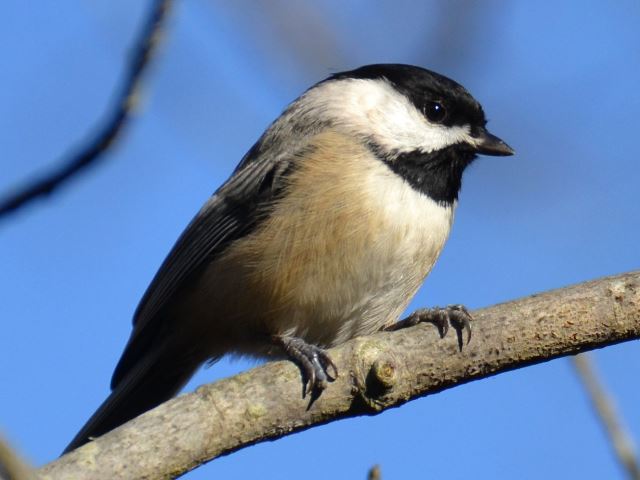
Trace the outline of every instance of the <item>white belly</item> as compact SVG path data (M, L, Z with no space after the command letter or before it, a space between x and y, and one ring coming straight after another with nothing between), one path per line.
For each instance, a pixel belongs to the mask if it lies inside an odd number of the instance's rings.
M247 337L256 332L293 335L320 346L334 346L356 336L369 334L397 320L435 263L448 236L453 219L454 207L441 205L415 190L366 149L350 143L339 144L340 138L329 138L326 144L318 143L314 152L290 177L292 188L254 233L236 242L221 259L211 266L198 290L204 314L209 315L212 334L217 339L230 338L229 346L245 345L243 353L264 354L259 341Z
M412 188L377 159L372 160L360 185L362 191L359 205L350 214L351 218L338 220L347 224L330 229L332 234L339 238L339 242L332 242L331 249L321 246L315 260L316 266L305 270L294 286L294 301L282 319L287 334L304 338L308 342L328 346L336 345L356 336L371 334L398 319L434 265L448 237L453 219L454 208L440 205ZM309 238L308 248L316 243Z

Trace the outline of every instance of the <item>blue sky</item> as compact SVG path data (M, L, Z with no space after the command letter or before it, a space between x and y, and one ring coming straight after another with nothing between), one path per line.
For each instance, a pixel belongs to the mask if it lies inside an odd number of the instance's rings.
M517 149L516 157L479 159L466 173L454 230L442 257L411 307L460 303L475 308L606 275L639 268L639 237L637 144L640 107L640 3L631 0L615 2L452 2L366 1L283 2L219 2L177 1L161 51L147 77L142 109L124 138L104 161L48 199L36 203L0 223L0 430L36 465L54 459L107 394L110 376L129 334L131 316L142 293L177 236L210 193L225 180L244 153L287 104L311 84L336 71L376 62L413 63L441 72L465 85L483 103L491 130ZM291 478L304 473L305 479L364 478L369 467L380 463L384 478L624 478L568 360L562 359L447 390L374 417L345 420L234 453L189 474L187 478ZM0 58L0 193L54 164L85 142L103 119L122 75L123 64L149 3L118 0L35 2L7 0L0 3ZM594 358L630 431L640 439L640 390L635 379L640 366L637 341L597 351ZM224 360L194 377L187 390L252 366L251 362Z

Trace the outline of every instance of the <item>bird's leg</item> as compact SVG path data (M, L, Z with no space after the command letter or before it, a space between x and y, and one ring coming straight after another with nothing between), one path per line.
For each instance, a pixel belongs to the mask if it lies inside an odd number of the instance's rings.
M326 387L328 382L333 382L338 375L337 368L325 350L317 346L308 343L300 338L280 335L273 335L272 340L274 344L282 348L290 360L297 364L301 370L303 375L303 398L308 394L319 395Z
M408 317L384 328L385 331L394 331L416 325L416 324L426 322L434 324L437 328L442 339L447 333L450 324L456 331L459 349L462 350L463 344L463 332L466 332L467 340L467 345L471 337L471 325L472 317L466 308L462 305L451 305L443 308L439 307L418 309Z

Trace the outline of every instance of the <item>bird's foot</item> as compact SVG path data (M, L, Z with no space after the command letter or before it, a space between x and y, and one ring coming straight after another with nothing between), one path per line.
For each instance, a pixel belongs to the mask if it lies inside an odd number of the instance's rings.
M439 307L418 309L408 317L384 329L387 331L394 331L416 325L425 322L435 324L442 339L448 333L449 325L456 330L459 349L462 350L463 344L463 332L466 332L467 339L466 343L469 343L471 336L471 325L472 317L466 308L462 305L450 305L443 308Z
M317 346L305 342L301 338L277 335L272 337L274 343L282 348L291 361L297 364L302 371L303 379L303 399L307 394L317 397L326 387L328 382L332 382L337 378L338 374L337 368L325 350Z

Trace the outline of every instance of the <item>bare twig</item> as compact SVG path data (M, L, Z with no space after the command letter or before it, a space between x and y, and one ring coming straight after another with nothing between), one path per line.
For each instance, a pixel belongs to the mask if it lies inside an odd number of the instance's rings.
M630 479L640 480L640 468L636 459L632 440L626 432L610 398L600 381L592 365L590 358L586 353L574 357L574 365L589 397L596 415L602 423L609 437L614 453L627 472Z
M5 480L35 480L38 478L33 470L11 449L6 441L0 436L0 479Z
M136 105L136 99L139 92L144 71L154 54L173 0L154 0L154 4L152 9L131 57L115 108L110 117L94 140L84 148L72 155L58 167L41 178L35 180L20 190L0 202L0 217L5 216L41 196L49 195L66 181L102 157L105 153L121 135Z
M286 0L263 2L256 2L252 0L246 0L216 4L216 8L224 7L237 16L244 25L247 21L260 25L253 30L254 34L265 35L261 29L270 29L269 35L278 39L283 48L264 50L272 56L282 55L283 51L297 62L297 71L302 72L312 78L326 74L326 66L349 66L351 62L348 55L348 44L341 44L339 35L336 30L337 24L326 17L321 4L313 2L293 2Z
M39 474L48 479L163 479L176 477L212 459L250 445L346 417L375 414L413 399L475 380L543 361L640 337L640 270L536 295L474 312L474 338L462 352L458 352L456 339L452 338L438 339L436 329L429 325L422 325L395 332L384 332L368 337L357 338L329 351L341 374L311 407L301 396L300 373L291 362L272 362L228 379L200 387L197 391L169 401L40 469Z
M381 473L379 465L375 465L369 470L368 475L368 480L381 480Z

